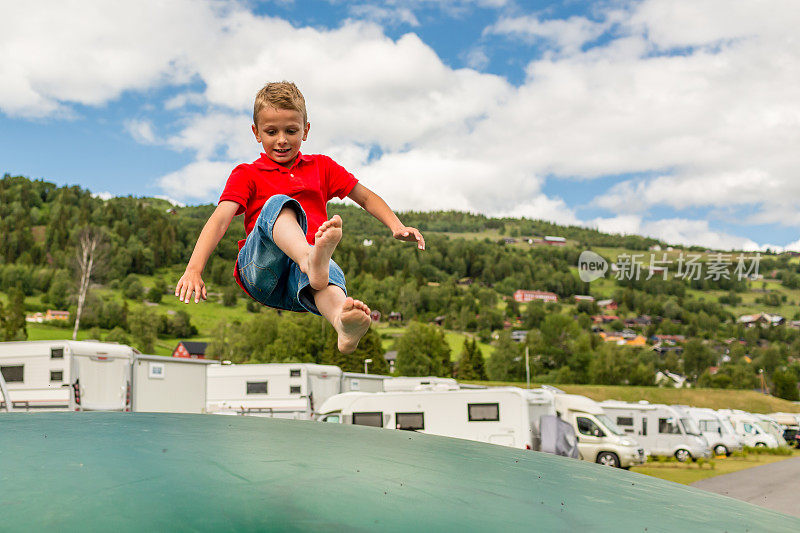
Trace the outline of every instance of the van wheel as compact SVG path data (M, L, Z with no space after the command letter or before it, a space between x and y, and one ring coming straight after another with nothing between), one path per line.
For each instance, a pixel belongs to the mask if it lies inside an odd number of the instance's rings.
M763 442L759 442L754 446L759 447L766 447L766 444Z
M714 454L717 456L724 456L722 455L728 456L729 452L726 446L720 444L714 447Z
M609 452L602 452L598 454L596 462L603 465L613 467L620 467L620 462L618 457L615 453Z
M677 460L681 462L685 462L690 459L692 459L692 457L689 451L684 449L678 449L674 454Z

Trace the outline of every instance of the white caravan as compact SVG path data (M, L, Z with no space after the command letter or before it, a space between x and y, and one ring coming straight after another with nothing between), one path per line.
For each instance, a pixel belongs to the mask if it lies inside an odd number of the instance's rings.
M692 460L702 457L709 457L711 453L707 441L702 435L694 422L683 409L662 404L650 404L646 402L631 403L609 400L600 404L622 430L634 436L650 455L669 456L673 455L680 461Z
M778 441L771 435L762 429L758 422L757 417L749 413L739 410L719 410L718 413L729 420L740 439L745 446L756 447L764 447L775 448L779 446Z
M0 343L0 368L7 384L8 393L16 410L63 410L82 409L125 410L130 408L130 361L134 352L130 346L96 342L76 341L23 341Z
M584 460L615 467L627 468L645 463L646 458L645 451L633 438L629 437L608 417L599 403L584 396L561 393L555 393L554 399L557 415L566 422L572 425L576 433L579 457Z
M272 363L270 364L231 364L215 365L208 368L207 412L214 414L246 415L311 420L315 407L341 391L342 370L337 366L302 363Z
M703 435L706 439L713 453L718 456L729 456L731 453L742 450L743 444L736 434L731 424L718 415L718 413L712 409L691 407L683 407L695 422Z
M205 368L210 361L143 355L128 346L109 342L63 341L33 341L0 343L0 368L8 384L8 394L16 410L63 410L148 411L201 413L205 408Z
M412 430L430 434L466 439L518 448L539 450L540 445L539 420L542 415L555 415L552 393L541 389L525 390L513 386L489 389L433 390L370 393L349 392L330 397L320 408L317 420L330 423L342 423L403 430Z
M352 391L373 392L380 392L384 390L384 382L392 378L382 375L347 372L342 372L341 383L340 387L337 393ZM318 405L327 398L324 398L317 402Z

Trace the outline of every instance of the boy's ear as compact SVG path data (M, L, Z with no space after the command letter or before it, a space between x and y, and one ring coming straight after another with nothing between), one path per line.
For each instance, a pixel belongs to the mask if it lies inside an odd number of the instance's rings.
M301 140L306 141L307 139L307 138L310 128L310 123L307 122L304 128L304 132L303 139Z
M261 142L259 133L256 125L252 123L251 128L251 129L256 139L259 143Z

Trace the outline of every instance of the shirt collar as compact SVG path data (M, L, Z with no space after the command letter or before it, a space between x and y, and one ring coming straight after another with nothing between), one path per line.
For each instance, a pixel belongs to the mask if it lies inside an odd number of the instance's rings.
M300 152L299 151L297 156L291 167L283 167L268 157L265 153L261 153L261 157L257 160L253 162L254 166L262 170L277 170L286 172L297 166L301 161L306 162L311 161L311 156L305 155Z

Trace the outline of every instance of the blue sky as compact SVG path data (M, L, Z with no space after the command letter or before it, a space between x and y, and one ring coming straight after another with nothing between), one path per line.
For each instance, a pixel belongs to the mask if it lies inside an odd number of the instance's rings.
M2 3L0 15L0 171L85 187L100 195L163 196L185 204L215 202L233 165L258 158L259 146L248 131L253 95L264 82L279 79L295 80L308 98L311 136L303 151L330 153L397 209L461 209L496 216L524 216L725 249L800 248L800 216L795 208L800 134L800 52L794 39L800 11L793 0L769 0L758 5L717 0L613 0L603 1L425 0L357 2L338 0L221 2L178 0L169 3L88 1L76 2Z

